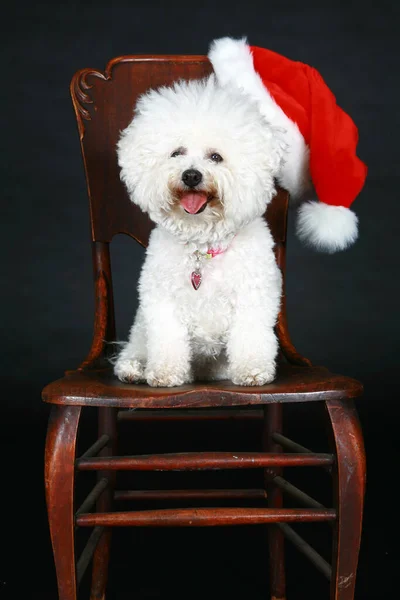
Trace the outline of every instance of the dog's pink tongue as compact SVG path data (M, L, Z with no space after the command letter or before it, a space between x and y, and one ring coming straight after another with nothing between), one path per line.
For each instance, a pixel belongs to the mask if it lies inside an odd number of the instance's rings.
M182 195L180 202L184 209L191 214L197 213L204 205L207 201L207 194L204 192L187 192Z

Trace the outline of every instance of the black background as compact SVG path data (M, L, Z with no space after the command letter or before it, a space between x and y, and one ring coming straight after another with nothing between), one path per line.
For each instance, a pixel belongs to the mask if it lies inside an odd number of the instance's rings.
M369 471L365 523L357 589L357 599L393 598L396 594L396 574L400 565L395 517L398 501L394 491L398 460L398 303L398 186L399 10L396 2L271 2L267 0L242 3L209 1L163 2L137 0L129 2L16 3L3 12L2 111L2 184L4 195L2 212L3 326L1 449L2 465L2 548L7 557L0 562L0 597L56 599L55 579L45 514L42 471L43 447L48 410L39 400L43 385L79 364L90 346L93 304L88 209L76 127L68 90L71 75L82 66L103 69L108 59L121 54L148 53L206 54L210 40L224 35L247 36L253 45L263 46L317 67L336 95L340 105L352 115L360 130L359 156L370 166L367 185L353 206L360 219L360 239L350 251L332 256L314 253L299 244L290 225L288 268L289 319L293 338L301 353L337 372L359 378L365 385L365 397L357 402L366 440ZM263 529L223 529L117 532L114 548L109 598L266 598L263 569L266 561ZM167 430L163 427L132 429L125 433L138 452L156 448L164 441L169 448L250 449L257 446L258 427L240 428L192 427ZM143 253L127 238L116 238L113 249L119 337L125 338L136 304L135 286ZM289 598L327 598L326 584L301 557L289 551ZM310 406L288 412L288 428L306 445L319 449L323 431ZM307 482L320 498L328 493L326 478L313 470ZM92 441L95 414L89 413L83 438ZM323 531L315 536L314 543L324 553L329 551Z

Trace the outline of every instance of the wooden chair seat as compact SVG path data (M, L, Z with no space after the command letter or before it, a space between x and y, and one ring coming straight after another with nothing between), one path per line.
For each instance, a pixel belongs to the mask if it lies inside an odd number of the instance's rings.
M54 404L86 406L101 406L125 408L202 408L265 404L279 402L300 402L356 398L363 392L361 383L351 378L330 373L325 367L303 367L284 364L279 367L277 379L272 384L256 387L238 387L227 381L211 383L201 382L174 388L153 388L144 384L138 385L122 383L107 369L96 371L75 371L67 373L65 377L50 384L43 390L43 399L47 402Z

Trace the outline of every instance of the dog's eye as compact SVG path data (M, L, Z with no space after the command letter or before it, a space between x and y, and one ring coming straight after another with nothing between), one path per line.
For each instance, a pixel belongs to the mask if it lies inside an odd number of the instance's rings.
M223 160L222 156L220 154L213 152L210 156L210 158L213 162L218 163L222 162Z
M183 148L179 148L172 152L171 156L170 154L171 158L174 158L182 155L186 152L185 151Z

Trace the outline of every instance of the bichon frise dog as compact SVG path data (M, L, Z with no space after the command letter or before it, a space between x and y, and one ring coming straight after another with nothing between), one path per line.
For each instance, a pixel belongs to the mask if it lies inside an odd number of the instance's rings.
M185 82L151 91L139 99L133 120L122 133L118 146L118 155L122 178L133 202L149 215L156 226L151 235L139 283L139 308L128 341L116 359L114 369L119 379L125 382L146 382L152 386L180 386L196 379L207 380L229 379L235 384L245 386L262 385L274 380L278 345L274 330L280 305L281 289L281 274L274 257L272 236L262 215L275 193L274 178L278 172L284 151L278 135L261 114L257 106L234 87L220 87L212 76L206 80Z

